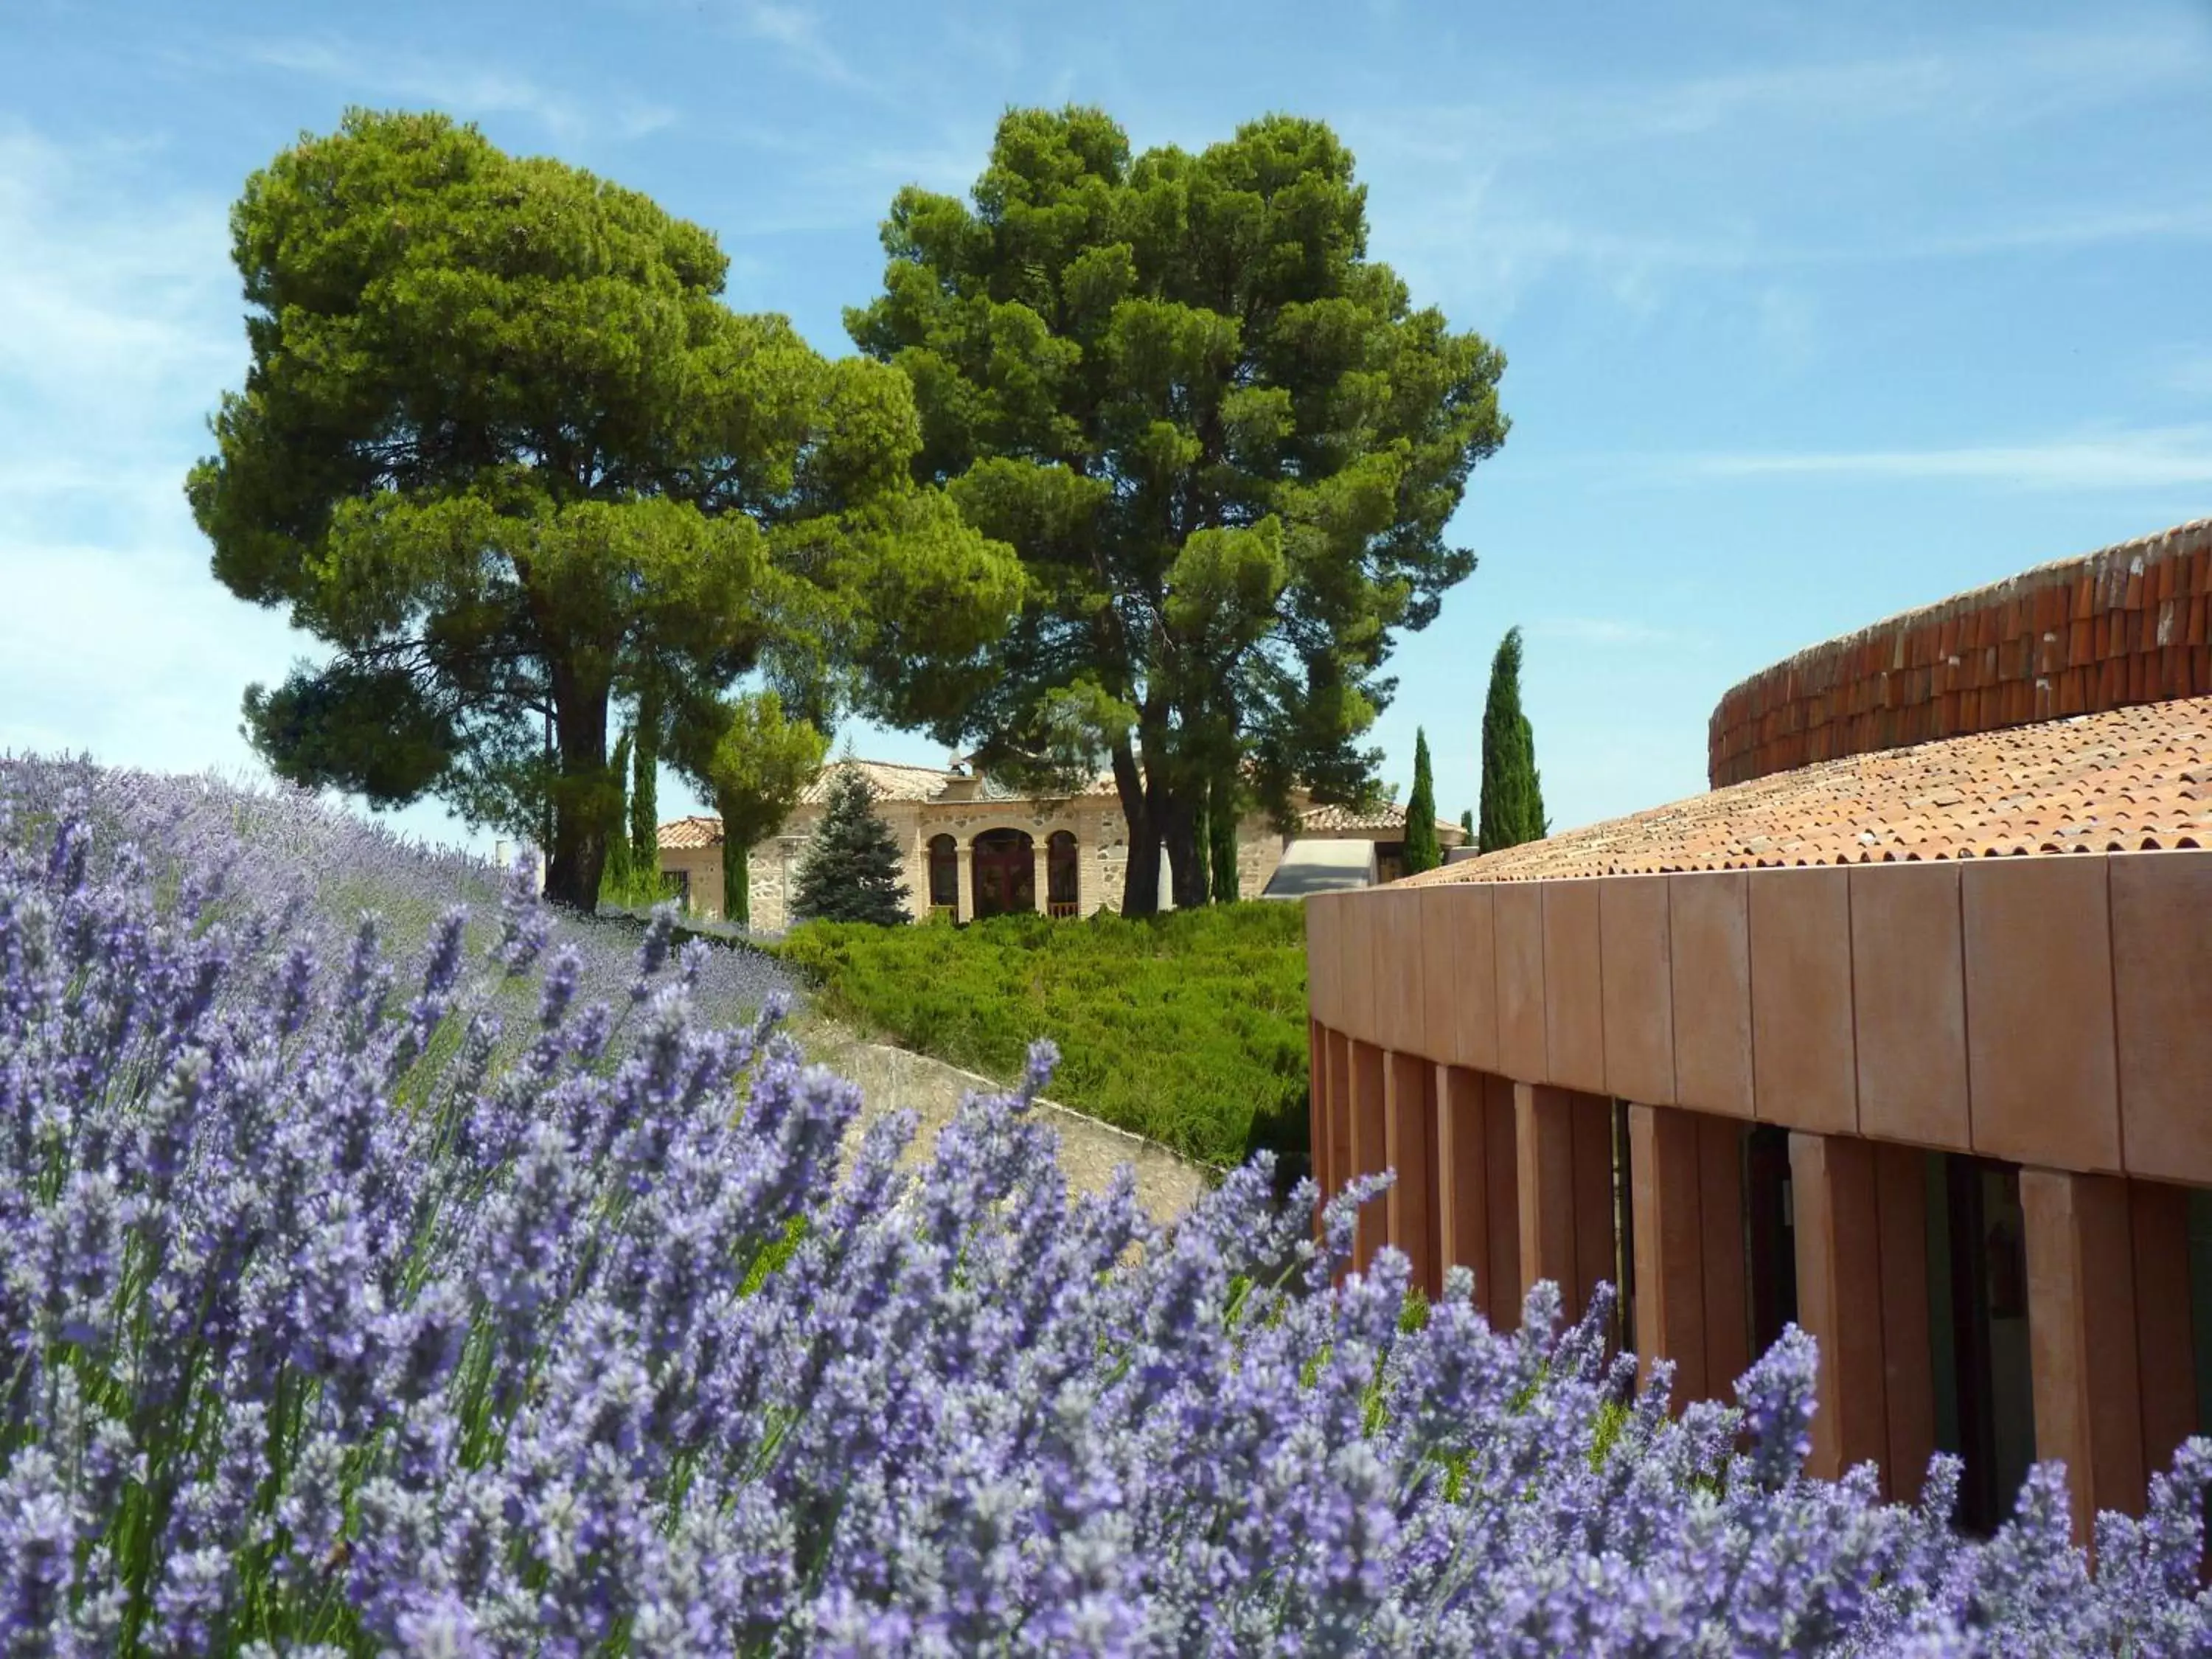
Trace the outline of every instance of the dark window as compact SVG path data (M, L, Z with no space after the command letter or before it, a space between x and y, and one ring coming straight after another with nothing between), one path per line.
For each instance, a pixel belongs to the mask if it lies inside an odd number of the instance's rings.
M1032 912L1036 908L1035 855L1031 838L1025 833L1010 829L988 831L974 839L971 855L974 890L973 914L979 918L1012 912Z
M1049 914L1056 917L1073 917L1080 907L1076 839L1070 831L1055 831L1048 840L1048 896Z
M954 838L947 834L933 837L928 845L929 902L933 908L957 909L958 875L957 847Z
M1405 847L1402 842L1376 842L1376 878L1378 883L1388 883L1400 878L1406 874L1405 863Z

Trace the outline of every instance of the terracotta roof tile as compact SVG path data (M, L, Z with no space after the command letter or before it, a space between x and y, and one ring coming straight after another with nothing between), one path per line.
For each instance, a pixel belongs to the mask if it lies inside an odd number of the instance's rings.
M2212 846L2212 696L2134 707L1817 763L1408 878L1411 884L1540 879L1563 877Z
M1406 811L1400 806L1387 805L1371 811L1363 812L1340 804L1310 806L1297 816L1301 834L1319 836L1340 833L1403 830ZM1437 825L1440 839L1445 839L1448 845L1457 845L1464 834L1458 822L1438 818Z
M659 824L657 830L657 845L662 850L683 850L719 845L722 838L721 821L716 817L690 816Z

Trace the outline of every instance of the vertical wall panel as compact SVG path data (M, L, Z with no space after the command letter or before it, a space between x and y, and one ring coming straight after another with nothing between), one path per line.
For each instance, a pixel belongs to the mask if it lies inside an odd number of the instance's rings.
M1960 865L1945 861L1858 866L1849 872L1859 1128L1869 1135L1959 1151L1971 1146Z
M1499 1071L1517 1082L1547 1082L1542 891L1539 884L1499 884L1493 896L1498 996Z
M1836 867L1753 871L1747 880L1755 1114L1760 1120L1823 1133L1846 1134L1856 1132L1856 1070L1852 1024L1850 872Z
M1484 1073L1482 1079L1486 1153L1488 1255L1492 1276L1488 1284L1477 1285L1485 1310L1492 1326L1501 1330L1518 1328L1525 1285L1521 1267L1516 1091L1510 1080L1494 1073Z
M1369 1042L1355 1041L1350 1044L1350 1074L1352 1167L1357 1175L1379 1174L1387 1167L1386 1113L1383 1050ZM1355 1266L1364 1272L1387 1236L1387 1212L1380 1200L1364 1204L1358 1220Z
M2076 1170L2118 1171L2121 1164L2107 859L2047 856L1974 860L1962 871L1972 1117L1975 1150L1985 1155Z
M1677 1102L1683 1106L1746 1119L1753 1115L1753 1089L1750 965L1744 874L1738 872L1710 872L1668 877L1673 1014Z
M1663 875L1611 878L1600 883L1605 1088L1613 1094L1634 1102L1663 1106L1675 1100L1668 884Z
M1601 883L1600 879L1548 880L1538 884L1542 898L1547 1081L1595 1093L1606 1091L1601 928Z
M2212 1187L2212 1114L2207 1114L2208 1079L2212 1079L2212 850L2183 850L2113 855L2110 860L2110 894L2124 1153L2129 1172L2153 1179Z

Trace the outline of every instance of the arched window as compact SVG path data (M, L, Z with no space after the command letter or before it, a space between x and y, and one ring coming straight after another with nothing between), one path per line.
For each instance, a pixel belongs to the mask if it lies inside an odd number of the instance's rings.
M1079 890L1077 843L1073 833L1061 830L1048 836L1047 852L1048 893L1048 914L1055 918L1073 918L1079 914Z
M979 919L1001 914L1034 911L1036 908L1035 857L1032 838L1020 830L1001 828L976 836L972 844L971 860L974 888L973 915Z
M958 869L957 844L951 835L938 835L928 842L928 870L929 902L933 912L942 912L948 917L957 915L958 901Z

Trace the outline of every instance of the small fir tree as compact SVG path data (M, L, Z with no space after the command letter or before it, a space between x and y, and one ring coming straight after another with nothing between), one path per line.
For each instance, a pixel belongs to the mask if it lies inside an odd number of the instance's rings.
M1437 811L1431 757L1424 730L1417 727L1413 782L1407 809L1404 865L1408 875L1436 868L1443 861L1437 830Z
M1545 837L1547 831L1530 723L1522 711L1519 684L1522 637L1517 626L1506 631L1494 658L1483 720L1481 787L1479 846L1483 854Z
M903 863L892 831L872 808L872 790L856 768L841 767L831 779L823 817L799 870L793 916L799 921L863 921L886 925L904 922L907 888L902 878Z

